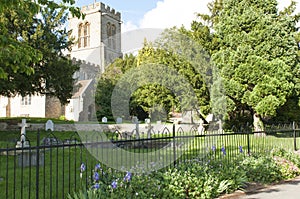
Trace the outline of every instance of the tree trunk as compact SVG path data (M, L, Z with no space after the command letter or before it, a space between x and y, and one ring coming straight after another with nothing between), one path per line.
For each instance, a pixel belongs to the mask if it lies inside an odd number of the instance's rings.
M256 136L265 136L264 127L264 125L262 120L259 114L255 113L253 115L253 121L254 131Z

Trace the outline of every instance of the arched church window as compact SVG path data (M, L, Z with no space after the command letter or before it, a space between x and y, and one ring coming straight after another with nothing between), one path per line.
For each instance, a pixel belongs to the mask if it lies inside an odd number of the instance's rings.
M78 27L78 48L84 47L88 47L90 44L90 23L86 22L87 23L80 23Z
M114 25L113 24L111 28L112 36L111 34L112 44L112 48L115 49L116 49L116 26Z
M84 39L84 47L86 47L90 45L90 24L87 22L86 22L83 28L84 30L84 34L83 39L84 37L83 41Z
M106 26L107 34L108 45L110 48L111 44L111 38L112 34L111 23L108 22Z
M82 46L82 39L83 35L82 32L83 28L83 24L81 22L78 27L78 48L81 48Z

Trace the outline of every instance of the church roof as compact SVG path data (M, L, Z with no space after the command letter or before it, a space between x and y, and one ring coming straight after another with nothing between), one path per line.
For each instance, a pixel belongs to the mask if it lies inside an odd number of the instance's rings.
M81 80L76 83L76 86L80 86L79 87L78 91L73 94L72 99L75 98L77 98L81 96L86 90L89 86L93 80L91 79L87 80Z

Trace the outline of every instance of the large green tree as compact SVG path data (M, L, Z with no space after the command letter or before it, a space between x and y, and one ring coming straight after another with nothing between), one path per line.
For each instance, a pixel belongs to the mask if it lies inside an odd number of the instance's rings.
M296 23L299 17L291 15L295 9L294 3L287 9L282 12L277 11L277 4L276 0L224 0L222 8L217 21L212 25L218 40L219 49L212 53L213 62L220 70L221 76L223 77L228 105L228 112L232 112L241 107L248 110L253 115L255 130L263 130L263 126L262 119L275 116L277 110L285 104L291 96L297 92L299 82L298 45L295 38L296 34Z
M80 17L79 9L72 5L76 2L72 0L63 0L60 4L54 1L40 0L35 1L27 0L16 0L8 1L4 0L0 6L0 46L1 50L0 55L0 95L11 96L18 94L24 95L37 94L47 94L58 97L62 103L66 103L71 96L73 85L72 75L78 69L77 65L72 64L72 62L63 55L63 51L68 50L72 44L72 41L68 41L68 33L65 26L69 11Z
M196 108L200 109L202 113L207 114L209 111L209 95L208 88L205 83L205 78L202 73L206 74L206 70L197 68L201 61L207 62L203 57L196 53L185 51L191 48L191 40L186 36L181 36L184 34L178 29L175 28L165 31L156 44L153 44L145 42L144 46L139 52L137 56L127 56L114 62L107 70L101 78L98 84L98 88L96 98L99 109L98 113L102 116L106 106L110 106L111 91L122 76L123 75L127 76L126 80L129 85L138 85L137 89L132 94L130 103L132 114L136 114L140 108L141 108L149 114L155 113L160 119L164 119L167 113L175 110L180 111L187 110L191 110ZM193 59L188 58L199 56L198 63ZM138 75L130 77L130 73ZM195 48L191 51L197 51ZM107 89L111 90L108 93ZM188 43L186 39L190 41Z

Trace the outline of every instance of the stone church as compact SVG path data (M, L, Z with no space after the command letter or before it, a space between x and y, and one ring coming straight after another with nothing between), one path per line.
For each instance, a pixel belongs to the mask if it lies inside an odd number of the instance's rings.
M18 96L11 98L0 96L0 117L40 117L57 118L63 115L67 120L82 121L86 121L91 120L95 110L93 89L95 85L95 81L98 75L104 72L106 66L118 57L122 57L121 46L121 14L108 6L100 2L96 2L90 5L84 6L80 9L85 15L84 19L69 17L68 26L71 31L70 37L74 38L76 42L68 56L75 62L80 63L80 70L73 75L77 80L76 85L79 89L74 92L72 99L70 99L70 103L62 107L58 99L57 99L46 96Z

